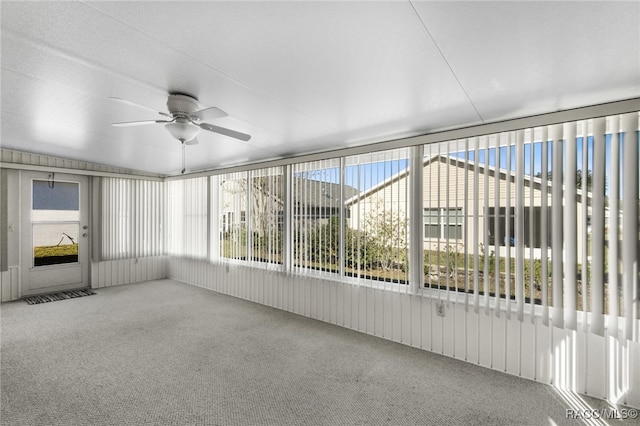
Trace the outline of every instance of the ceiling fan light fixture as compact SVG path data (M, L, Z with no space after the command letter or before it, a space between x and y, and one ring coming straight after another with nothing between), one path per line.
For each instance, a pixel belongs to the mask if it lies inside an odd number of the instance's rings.
M173 122L165 124L165 127L173 137L182 142L186 142L190 141L196 137L200 131L200 127L193 125L190 121L186 120L181 120L179 119Z

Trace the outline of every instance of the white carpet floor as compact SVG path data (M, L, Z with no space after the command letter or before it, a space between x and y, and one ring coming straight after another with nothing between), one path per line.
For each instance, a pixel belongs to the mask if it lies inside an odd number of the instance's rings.
M569 406L553 388L438 355L170 280L156 281L101 289L93 296L34 305L19 301L1 304L1 424L6 425L559 425L584 424L564 417ZM603 401L588 399L584 402L595 408L609 407Z

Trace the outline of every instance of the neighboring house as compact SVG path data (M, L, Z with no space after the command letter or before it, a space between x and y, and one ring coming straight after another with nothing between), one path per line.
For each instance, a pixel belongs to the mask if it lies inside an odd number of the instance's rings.
M506 245L515 245L516 234L515 213L516 187L516 172L500 169L449 155L435 155L424 159L423 178L423 219L422 228L424 249L441 250L448 246L466 247L468 253L472 253L482 245L494 249L497 240L499 252L504 255ZM368 215L380 208L401 215L409 211L411 201L408 197L408 168L346 201L346 207L351 211L350 226L357 229ZM531 251L534 257L539 258L544 232L549 246L551 242L551 196L552 190L550 181L546 184L547 200L547 225L545 230L541 229L543 198L543 184L540 178L524 175L523 204L524 246ZM577 229L583 229L581 193L577 190ZM584 237L578 231L578 253L584 243ZM473 219L478 208L477 223ZM590 218L590 207L586 217Z
M340 194L340 184L327 182L299 177L294 177L293 182L293 210L294 226L308 224L309 220L317 224L322 224L327 223L329 218L340 216L341 203ZM351 198L358 194L358 190L345 184L344 189L344 199L346 200ZM349 219L351 215L349 207L345 207L345 218Z
M292 189L294 229L299 226L321 225L327 223L330 217L339 217L341 208L340 195L340 184L294 176ZM261 226L256 222L267 215L274 224L276 217L278 225L282 225L284 208L284 187L281 175L262 178L259 182L254 179L251 198L253 204L252 215L254 222L253 229L261 229L265 226ZM222 231L226 232L246 222L247 200L246 191L246 183L244 179L223 181L222 189L222 215L221 219ZM350 186L344 186L344 199L351 198L357 194L359 190ZM350 211L348 206L345 210L345 218L350 218Z

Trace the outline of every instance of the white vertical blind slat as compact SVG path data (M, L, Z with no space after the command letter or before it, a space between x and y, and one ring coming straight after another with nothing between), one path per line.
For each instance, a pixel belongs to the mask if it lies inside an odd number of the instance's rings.
M606 186L605 149L605 118L598 118L593 120L593 176L592 191L591 232L591 259L595 259L595 262L590 262L592 268L591 293L591 309L592 315L591 332L601 336L604 336L604 284L605 268L605 190ZM583 178L586 184L586 175L583 174ZM587 203L583 198L583 203L586 207Z
M541 130L541 215L540 220L541 258L541 294L543 310L542 315L542 321L545 326L549 324L549 296L548 291L549 287L548 254L549 243L548 238L548 157L549 150L548 139L548 127L544 126Z
M501 171L500 147L503 134L498 134L494 136L494 179L494 214L493 218L494 226L494 249L495 253L494 278L494 290L495 298L494 307L496 316L500 316L501 311L500 306L501 286L500 261L501 257L500 212L502 202L500 189ZM507 219L510 212L506 212ZM487 161L487 165L491 164Z
M515 205L515 235L516 277L516 297L517 317L522 322L524 313L525 295L524 268L525 261L524 240L524 179L525 175L524 164L524 131L521 130L516 133L516 186L515 190L516 194Z
M609 183L610 187L609 194L609 218L608 225L609 229L608 234L609 245L608 266L608 290L607 294L608 298L608 313L607 334L618 337L619 297L619 269L618 265L620 256L619 249L619 229L620 225L619 218L620 171L620 121L619 116L611 117L610 124L610 164Z
M535 226L535 214L536 210L535 205L535 188L534 181L536 157L535 152L535 140L534 129L530 129L530 140L528 145L529 157L530 161L529 166L528 181L529 199L528 206L529 214L528 233L529 257L528 261L529 269L528 277L529 289L529 314L532 321L535 315L535 295L536 286L534 281L535 261L534 245L536 231Z
M551 244L552 256L552 322L554 326L561 328L564 326L564 300L563 295L564 291L563 264L564 259L563 252L563 181L563 150L564 152L563 130L562 125L552 125L549 130L549 135L552 142L552 166L551 170L552 174L552 197L551 212L552 240Z
M511 221L512 195L511 180L510 174L513 166L511 157L512 153L512 146L514 142L514 133L509 131L506 152L506 167L507 173L505 185L505 250L506 254L505 271L505 288L506 310L507 318L511 318L511 311L512 307L511 296L511 284L512 286L511 265L512 254L511 245L511 234L512 236Z
M623 228L622 255L623 269L624 333L625 339L634 339L634 326L638 327L636 323L638 306L638 243L639 239L638 232L638 205L639 201L638 185L638 112L622 115L621 128L623 135L622 153L623 163L622 203L623 213Z
M576 289L577 269L577 213L576 194L577 149L576 134L576 122L564 123L563 131L564 135L565 145L564 204L563 228L564 234L564 308L565 322L564 327L568 329L575 330L577 325L577 293Z
M490 253L491 249L489 245L489 221L490 219L488 214L490 202L489 191L489 143L490 141L488 135L485 140L484 155L484 166L483 170L484 178L484 209L483 213L484 219L483 223L484 233L484 275L483 284L485 313L489 314L490 292Z
M479 156L479 137L475 137L474 141L474 192L473 203L474 207L473 224L473 238L475 247L474 254L474 311L477 315L479 311L480 299L479 295L480 285L480 219L481 215L480 208L480 191Z

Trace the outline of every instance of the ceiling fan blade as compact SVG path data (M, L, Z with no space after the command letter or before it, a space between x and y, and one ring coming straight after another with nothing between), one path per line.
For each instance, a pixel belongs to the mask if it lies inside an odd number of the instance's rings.
M205 130L231 137L240 140L244 141L248 141L251 137L250 135L225 128L217 126L207 123L199 123L198 126Z
M169 123L173 121L174 120L143 120L143 121L121 122L116 123L112 123L113 126L118 127L126 127L144 125L160 123Z
M184 145L195 145L199 144L199 143L198 139L194 137L193 139L184 142Z
M133 102L128 100L116 97L109 97L109 99L117 101L125 104L147 110L168 117L172 116L171 115L167 113L159 111L157 111L151 108Z
M196 111L190 114L191 117L196 118L200 120L208 120L226 117L228 114L224 111L216 107L210 107Z

